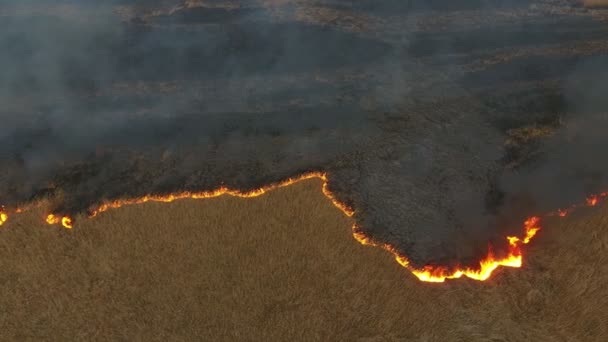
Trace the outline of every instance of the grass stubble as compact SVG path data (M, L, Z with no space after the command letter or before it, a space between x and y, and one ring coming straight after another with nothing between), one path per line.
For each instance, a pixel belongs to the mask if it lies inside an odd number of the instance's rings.
M382 249L361 245L351 236L351 222L320 192L321 180L308 180L249 200L227 196L203 200L181 200L171 203L150 203L114 209L89 220L81 218L72 231L42 224L42 210L15 216L0 229L0 340L229 341L604 341L608 334L608 208L584 208L566 218L546 220L543 231L525 250L523 269L500 269L486 282L461 279L439 284L421 283Z

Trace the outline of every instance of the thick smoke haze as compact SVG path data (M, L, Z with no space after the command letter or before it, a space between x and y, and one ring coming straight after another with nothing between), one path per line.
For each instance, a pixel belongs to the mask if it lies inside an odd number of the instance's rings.
M606 14L600 10L587 11L574 1L471 1L108 1L31 1L0 1L0 165L0 202L9 209L42 198L50 198L57 213L79 214L106 200L187 190L210 190L222 185L248 190L308 171L328 171L335 196L354 207L361 230L376 241L391 244L418 265L430 263L470 263L487 252L488 243L504 249L505 235L520 233L524 218L583 200L588 194L608 189L603 158L606 144L608 61Z
M598 56L579 62L570 72L563 84L563 90L566 106L560 129L545 139L539 147L538 157L527 165L513 172L505 173L503 187L511 192L524 193L534 198L540 208L547 210L567 207L574 202L580 202L591 194L595 194L608 188L608 181L605 171L608 166L605 156L608 140L608 102L605 93L608 88L608 57Z

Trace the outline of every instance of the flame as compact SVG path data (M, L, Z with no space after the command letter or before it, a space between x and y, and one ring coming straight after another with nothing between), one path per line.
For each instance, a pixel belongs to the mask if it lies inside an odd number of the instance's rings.
M553 216L566 217L578 208L583 206L592 207L596 206L608 196L608 192L604 192L597 194L593 194L587 197L584 204L577 204L573 205L568 208L564 209L559 209L554 212L547 214L547 216Z
M506 256L500 259L495 257L490 249L487 256L481 260L477 269L468 267L466 268L457 268L449 271L447 267L429 265L419 268L412 267L407 257L401 255L392 247L385 244L380 246L394 255L397 262L415 275L420 281L441 283L448 279L453 279L460 278L464 276L476 280L483 281L489 279L493 272L500 266L518 268L522 266L522 256L521 245L528 244L540 229L540 217L533 216L524 222L525 234L523 237L508 236L507 240L509 244L509 250ZM357 241L365 245L369 245L378 246L363 234L359 230L356 224L353 228L353 235Z
M2 211L0 211L0 226L2 226L8 219L8 215Z
M274 189L288 186L304 180L315 178L323 180L322 190L323 194L330 199L333 204L343 212L346 216L351 217L354 215L354 211L346 205L338 201L329 189L327 175L326 173L318 172L311 172L303 174L298 177L292 177L278 183L271 184L260 188L247 191L236 190L223 187L214 190L201 192L182 192L165 195L147 195L137 198L123 199L106 202L89 211L89 217L94 217L108 210L121 207L128 205L140 204L148 202L162 202L166 203L181 199L205 199L218 197L224 195L228 195L243 198L251 198L260 196ZM64 227L68 228L72 228L72 219L67 216L60 218L54 214L49 214L46 221L50 224L57 224L61 222Z
M61 224L66 228L70 229L73 228L72 221L73 220L69 217L65 216L61 218Z
M46 222L51 225L53 225L61 223L62 226L68 229L69 229L73 228L72 221L72 219L68 216L66 216L60 217L53 214L49 214L48 216L47 214Z
M149 202L172 202L176 200L188 198L195 199L202 199L213 198L226 195L243 198L250 198L262 195L271 190L288 186L304 180L315 178L323 180L322 190L323 194L331 200L333 204L341 210L346 216L351 217L354 215L354 211L349 207L338 201L328 188L328 181L326 173L316 172L310 172L297 177L287 179L278 183L272 184L261 188L243 192L239 190L230 189L226 187L221 187L215 190L203 192L183 192L165 195L146 195L140 198L124 199L107 202L90 211L89 217L93 217L110 209L117 208L124 206Z
M530 243L541 228L539 216L534 216L527 219L524 223L524 236L507 236L508 250L504 257L496 257L490 247L486 256L479 261L478 267L459 267L452 269L443 266L429 265L418 268L413 267L407 257L401 254L391 245L377 243L363 233L355 223L352 227L352 234L355 240L364 245L380 247L391 253L399 264L410 271L421 281L442 283L447 279L453 279L465 277L480 281L488 280L493 273L499 266L518 268L522 267L523 261L522 246ZM301 181L316 178L322 180L322 193L339 209L348 217L352 217L355 213L353 209L337 200L329 189L327 174L320 172L311 172L257 189L244 191L221 187L215 190L202 192L183 192L165 195L146 195L142 197L116 200L103 203L89 211L89 217L94 217L110 209L117 208L124 206L149 202L171 202L184 198L199 199L212 198L227 195L243 198L257 197L271 190L291 185ZM73 228L73 221L71 217L49 214L46 218L46 222L51 225L60 224L66 228ZM586 206L596 206L600 201L608 197L608 191L599 194L589 196L585 201ZM546 215L564 217L582 205L574 205L566 209L559 209ZM0 226L8 219L7 214L0 210ZM19 213L28 209L18 208L14 212Z

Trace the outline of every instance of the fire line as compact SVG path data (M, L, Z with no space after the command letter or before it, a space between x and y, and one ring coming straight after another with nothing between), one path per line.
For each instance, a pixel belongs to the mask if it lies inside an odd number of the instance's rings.
M406 268L422 282L443 282L447 279L453 279L465 277L480 281L484 281L490 278L494 270L501 266L508 267L521 268L523 261L522 246L528 244L541 229L539 216L532 216L525 221L523 236L507 236L508 248L507 255L498 259L490 249L485 257L480 260L477 268L467 267L452 269L442 266L429 265L419 268L412 266L406 256L402 255L391 245L375 243L361 231L355 222L352 227L353 236L360 244L380 247L391 253L399 264ZM203 192L182 192L166 195L148 195L136 198L116 200L103 203L89 212L89 218L94 217L108 210L124 206L149 202L172 202L176 200L189 198L194 199L200 199L213 198L225 195L243 198L250 198L257 197L275 189L288 186L304 180L315 178L322 180L322 192L330 201L348 217L355 215L353 209L337 200L333 194L329 191L327 174L322 172L311 172L273 184L249 191L242 191L221 187L215 190ZM565 209L560 209L545 216L552 216L565 217L578 207L585 206L595 206L608 196L608 191L597 195L588 196L584 205L574 205ZM51 225L61 224L64 228L73 229L73 219L69 216L50 213L46 218L46 222ZM8 220L8 214L0 208L0 226ZM14 213L24 212L24 208L17 208Z

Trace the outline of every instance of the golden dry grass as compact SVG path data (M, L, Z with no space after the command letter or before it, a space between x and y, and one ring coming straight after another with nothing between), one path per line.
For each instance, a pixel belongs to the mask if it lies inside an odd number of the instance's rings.
M39 212L11 218L0 230L0 340L32 340L217 341L605 341L608 334L608 216L605 209L584 209L568 218L549 222L540 236L529 248L523 269L501 269L486 283L458 280L442 284L421 283L380 249L358 244L351 236L349 220L322 195L318 179L276 190L255 200L225 197L209 200L183 200L168 204L153 203L116 209L89 220L80 220L73 231L42 225Z
M595 8L604 7L608 7L608 0L582 0L583 5L586 7Z

